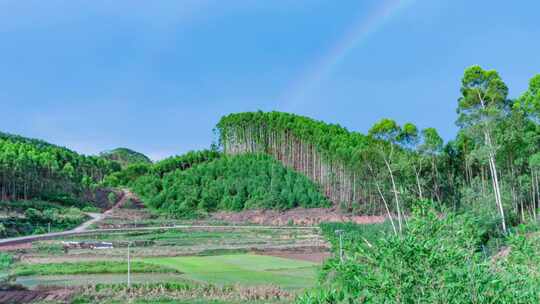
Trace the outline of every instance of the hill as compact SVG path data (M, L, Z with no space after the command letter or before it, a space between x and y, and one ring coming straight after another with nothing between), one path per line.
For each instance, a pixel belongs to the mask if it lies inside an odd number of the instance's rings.
M225 156L209 161L200 163L184 170L178 169L167 174L161 179L158 174L149 174L140 177L132 183L133 190L141 196L150 207L158 211L180 217L189 217L220 210L239 211L250 209L288 209L298 207L329 207L330 204L320 191L318 186L312 182L305 176L285 167L272 157L264 154L244 154L246 155Z
M120 166L116 163L99 157L82 155L63 147L48 143L44 141L0 132L0 200L5 201L9 200L32 199L84 201L92 200L97 186L107 174L120 170Z
M100 157L107 159L107 160L114 161L120 164L123 168L130 164L139 163L152 163L152 161L145 155L139 152L134 151L130 149L120 147L122 148L118 148L100 153Z

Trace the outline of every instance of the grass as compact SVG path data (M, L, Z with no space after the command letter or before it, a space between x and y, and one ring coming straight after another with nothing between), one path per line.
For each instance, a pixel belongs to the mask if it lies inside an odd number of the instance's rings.
M248 254L237 254L233 255L182 257L152 258L145 258L144 262L155 264L176 269L183 273L183 277L197 281L210 283L220 285L229 285L236 284L248 286L267 285L275 285L289 290L294 289L308 288L314 286L316 279L317 264L310 262L267 256Z
M13 258L10 254L2 252L0 252L0 283L8 277L9 268L13 263Z
M184 300L170 299L156 299L146 300L143 299L132 302L138 304L245 304L249 303L251 304L282 303L286 303L282 301L273 301L269 302L268 300L262 301L225 301L221 300L201 299L188 299Z
M386 221L382 223L366 224L357 224L349 222L324 222L320 224L321 231L325 238L331 243L334 250L339 248L339 238L335 231L339 230L343 231L343 236L342 236L345 249L346 249L352 244L362 243L366 242L372 243L381 238L393 233L392 227L390 221Z
M106 303L110 304L115 303L160 303L213 304L274 303L289 303L296 295L273 286L265 286L247 287L235 285L236 286L220 286L186 280L184 281L160 283L138 284L134 284L129 288L124 284L97 284L88 286L81 288L76 303Z
M122 243L129 241L134 242L134 247L176 247L193 248L208 245L210 249L222 248L229 249L230 246L236 246L240 245L249 246L262 245L270 243L275 244L292 244L306 239L305 233L293 230L251 229L234 230L225 228L226 229L201 229L197 230L189 229L181 229L123 232L107 233L96 235L73 236L67 237L63 240L72 241L101 241L112 242L115 247L122 247Z
M92 262L60 263L26 264L18 264L13 268L12 273L17 276L53 275L93 274L106 274L127 273L127 262L109 261L94 261ZM139 261L135 261L131 263L131 272L136 273L178 273L178 270L161 265L146 263Z
M226 301L222 300L202 299L187 299L183 300L162 298L162 299L157 298L155 299L137 299L131 302L135 304L249 304L255 304L278 303L286 303L281 301L273 301L269 302L268 300L262 301ZM93 299L78 298L74 303L79 304L95 303ZM109 302L102 302L100 303L113 304L120 304L126 302L123 300L112 300Z
M16 278L16 283L32 289L37 286L68 286L79 287L100 284L108 284L112 285L119 284L125 284L127 281L127 272L122 273L112 274L89 274L59 275L47 275L25 276L20 276ZM134 284L146 284L183 282L187 280L181 277L181 274L175 273L131 273L131 282Z

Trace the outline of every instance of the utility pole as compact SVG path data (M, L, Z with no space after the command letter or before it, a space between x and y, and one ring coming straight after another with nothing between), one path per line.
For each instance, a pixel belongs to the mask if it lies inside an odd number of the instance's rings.
M345 230L337 229L339 230L335 230L335 232L339 237L339 247L340 245L339 251L340 261L342 264L344 259L343 250L343 242L342 238L344 231Z
M127 253L127 285L129 290L131 287L131 276L130 269L131 271L130 262L131 262L130 257L130 250L131 242L128 242Z

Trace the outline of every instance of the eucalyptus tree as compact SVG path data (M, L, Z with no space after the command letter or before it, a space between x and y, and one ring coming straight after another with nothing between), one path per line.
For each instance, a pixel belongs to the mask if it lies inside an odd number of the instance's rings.
M437 200L441 203L441 197L439 181L439 171L437 165L437 158L441 153L443 149L443 140L440 136L435 128L425 128L422 132L423 143L420 145L419 150L421 157L427 157L430 161L431 166L432 170L432 177L434 188L434 193Z
M530 80L528 89L516 102L515 107L523 108L527 114L527 116L537 124L540 124L540 74L537 74Z
M493 133L498 122L504 118L506 114L504 110L507 102L508 88L496 71L492 70L487 71L478 66L473 66L465 70L461 86L461 96L458 103L458 117L457 124L465 132L480 144L483 152L485 152L489 166L496 205L500 214L502 227L503 231L506 232L506 223L504 209L501 194L501 189L497 170L496 157L498 147Z
M369 131L369 136L375 140L377 144L378 150L382 158L390 176L397 214L398 216L398 225L400 233L402 232L402 210L399 197L400 193L397 188L393 169L392 168L392 164L397 144L402 134L402 129L393 119L384 118L373 125Z
M42 198L61 195L76 198L82 198L83 194L90 192L92 187L99 183L105 175L120 169L118 165L106 160L100 160L96 157L80 155L65 148L50 144L43 141L0 132L0 200L12 200Z
M403 154L403 166L408 167L406 166L411 165L414 173L414 177L416 182L417 191L419 199L424 200L423 194L421 178L423 159L422 155L418 151L420 145L422 140L422 135L414 124L410 123L405 123L402 128L401 132L398 136L398 141L401 146L408 152ZM409 168L405 168L406 170Z
M177 169L161 178L156 174L145 175L140 177L132 183L133 190L144 198L150 207L177 217L188 217L201 215L218 210L239 211L250 209L288 209L298 207L310 208L315 207L329 207L330 203L319 190L319 187L305 176L285 167L269 155L248 153L240 155L225 156L199 164L184 170Z

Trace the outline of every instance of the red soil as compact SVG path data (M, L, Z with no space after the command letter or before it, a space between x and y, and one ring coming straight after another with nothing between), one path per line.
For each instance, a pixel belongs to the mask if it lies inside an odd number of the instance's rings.
M333 209L317 208L298 208L285 211L265 210L250 210L239 212L221 212L215 213L212 217L213 219L237 224L248 223L266 225L275 225L280 226L292 224L297 225L317 225L321 222L353 222L359 224L364 224L379 223L385 220L385 216L359 216L344 214Z

